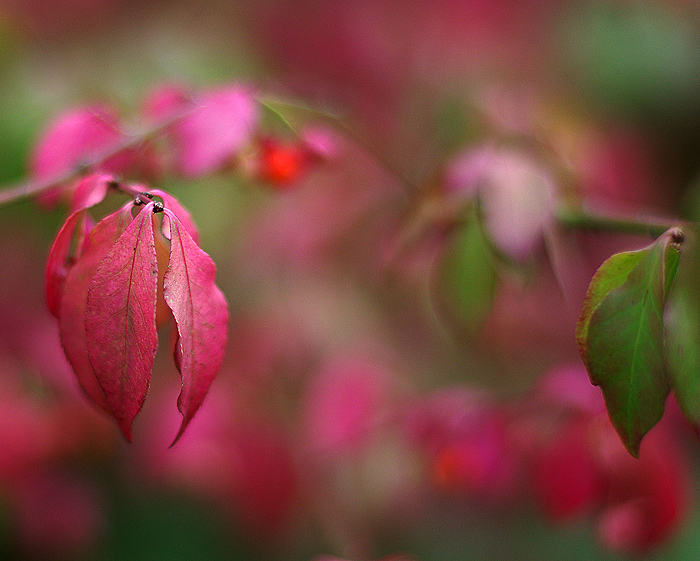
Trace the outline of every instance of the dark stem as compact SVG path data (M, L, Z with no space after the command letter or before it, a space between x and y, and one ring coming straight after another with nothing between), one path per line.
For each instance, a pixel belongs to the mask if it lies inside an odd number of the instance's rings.
M133 197L134 201L134 204L138 206L147 203L144 199L153 200L154 196L150 193L146 191L138 191L128 184L124 184L118 181L113 181L115 182L110 183L110 187L127 195Z
M556 220L565 227L590 230L614 232L648 236L656 238L673 227L690 228L692 225L683 221L667 221L654 218L638 218L603 215L581 210L559 210L555 215Z

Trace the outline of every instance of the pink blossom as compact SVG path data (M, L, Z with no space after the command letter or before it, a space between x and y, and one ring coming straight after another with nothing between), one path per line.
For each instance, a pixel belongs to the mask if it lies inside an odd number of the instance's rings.
M447 388L421 399L408 411L407 426L410 435L423 450L429 460L431 481L442 491L485 500L494 505L512 501L517 494L518 451L509 434L507 418L502 411L482 395L465 388Z
M679 529L687 518L692 495L688 462L675 438L676 427L666 418L645 437L638 459L632 458L626 451L602 407L602 394L597 408L590 406L589 399L575 400L570 397L571 387L565 391L559 409L551 398L555 395L551 390L566 378L585 395L591 391L581 385L588 378L581 366L579 370L580 385L573 380L574 371L570 369L557 370L545 376L545 383L539 386L549 394L547 401L535 396L531 420L537 419L538 430L530 434L536 438L531 449L533 494L544 514L552 521L562 522L586 515L595 520L597 535L606 547L624 554L643 553L671 538Z

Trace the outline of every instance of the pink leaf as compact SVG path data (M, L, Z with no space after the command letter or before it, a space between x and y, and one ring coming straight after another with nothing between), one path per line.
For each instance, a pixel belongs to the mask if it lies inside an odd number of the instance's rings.
M163 199L165 207L174 213L179 220L193 239L195 243L199 243L199 232L191 217L189 212L183 207L175 197L159 189L151 189L150 193ZM169 233L167 231L164 235L169 239L170 239ZM166 224L169 221L164 221L164 229L166 228Z
M178 367L182 377L182 388L178 401L178 407L183 416L183 422L173 444L177 441L200 406L223 360L227 337L228 307L224 296L215 284L216 267L210 257L196 245L184 226L171 210L165 209L170 220L171 250L169 265L164 278L164 297L176 320L179 336L176 352Z
M38 142L31 156L31 170L34 177L41 180L57 178L81 164L97 157L106 150L113 147L123 138L118 118L110 107L94 106L70 111L62 115L50 125ZM127 160L124 155L118 155L105 162L100 168L116 172L123 171L127 164ZM63 188L59 186L42 193L40 200L47 205L57 204L63 193Z
M110 184L114 181L114 176L107 174L101 174L92 174L81 179L76 185L69 198L70 208L76 210L87 208L98 204L104 200Z
M97 380L88 358L86 341L85 314L87 303L88 289L98 267L118 239L132 220L131 213L132 203L129 204L101 220L90 232L87 238L84 251L80 258L70 270L64 284L59 317L59 329L62 346L82 388L92 401L107 412L111 413L111 409Z
M259 117L256 103L248 89L238 86L230 86L209 92L196 100L200 107L177 123L172 130L172 136L177 148L177 163L180 172L187 176L196 177L217 171L230 165L249 141L258 125Z
M150 122L156 122L165 120L184 111L192 101L186 87L176 84L165 84L157 87L149 93L145 100L142 108L142 112L145 118Z
M90 284L85 315L85 325L88 357L113 414L127 439L131 442L131 427L134 419L140 410L147 392L158 343L156 324L156 303L158 270L152 221L154 203L148 203L129 225L100 264Z
M86 237L92 225L88 215L85 211L79 210L70 215L58 233L50 251L47 262L45 284L47 304L50 311L54 316L59 317L61 299L63 291L63 286L70 269L79 257L84 247Z

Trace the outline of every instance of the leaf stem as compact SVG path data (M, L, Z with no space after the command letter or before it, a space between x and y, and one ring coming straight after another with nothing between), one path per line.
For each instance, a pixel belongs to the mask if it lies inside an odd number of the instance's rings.
M555 217L558 222L565 227L600 231L606 231L650 236L656 238L671 228L676 227L690 228L691 224L678 220L670 221L653 218L639 218L605 215L583 210L561 209L555 212Z
M153 200L153 195L146 191L140 191L136 189L129 185L122 183L118 181L114 181L109 185L114 189L134 198L134 204L138 206L147 203L143 199L144 197L150 200Z

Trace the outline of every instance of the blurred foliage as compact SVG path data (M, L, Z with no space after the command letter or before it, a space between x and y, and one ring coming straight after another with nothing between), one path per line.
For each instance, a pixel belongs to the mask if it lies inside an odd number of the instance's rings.
M30 149L52 118L66 109L97 100L115 104L138 130L137 109L152 86L172 82L202 88L226 82L249 82L342 116L364 142L348 155L351 165L322 170L296 191L280 193L249 176L224 173L192 180L170 179L163 186L189 208L201 231L201 244L218 265L218 280L234 311L233 322L244 321L248 315L271 316L287 328L270 346L243 338L229 371L213 385L212 393L235 390L230 415L268 414L298 448L297 455L311 463L295 429L306 380L328 350L362 354L368 347L404 367L402 384L428 391L456 382L488 387L499 398L519 400L547 368L575 358L574 325L585 282L607 256L641 241L583 234L575 240L583 262L525 270L528 283L499 283L497 262L475 209L465 229L448 232L446 254L411 255L399 264L406 269L386 272L380 265L387 240L420 197L443 178L445 162L460 150L484 142L513 145L543 161L558 159L561 183L576 175L575 187L617 209L645 207L663 214L698 215L700 157L700 26L694 2L465 2L397 2L383 8L358 0L347 9L308 0L297 6L274 0L253 3L97 1L76 2L78 19L71 19L47 1L27 0L0 4L0 183L10 185L26 178ZM97 548L85 560L158 559L311 559L330 550L328 529L300 524L278 545L273 537L248 532L235 514L177 489L150 487L130 463L145 450L114 443L98 426L105 448L51 460L83 474L102 491L107 528ZM600 546L590 520L555 526L543 521L531 505L503 515L456 498L440 496L411 530L374 512L373 540L379 555L407 552L418 561L624 559ZM5 253L17 263L1 272L3 355L27 377L44 377L38 345L28 344L36 358L22 356L11 332L22 330L20 305L35 311L42 307L42 262L64 217L23 199L0 209L0 235ZM395 466L373 458L369 479L354 496L362 466L353 465L337 476L355 502L346 510L358 512L391 485ZM700 523L696 507L675 538L645 556L645 560L694 558L700 548ZM434 329L432 310L425 302L426 280L441 285L436 310L470 337L468 346ZM25 555L15 541L12 508L0 501L0 559ZM609 152L600 138L619 129L640 136L650 152ZM555 277L571 277L575 304L563 301ZM699 492L697 442L690 443L691 465L695 493ZM267 130L294 136L274 115L265 115ZM623 181L648 166L658 172L642 176L652 188ZM396 186L403 178L387 177L389 168L401 168L411 185ZM333 491L321 489L321 499L333 503ZM142 427L156 417L144 410ZM202 457L214 452L203 444ZM309 25L315 18L328 25Z

